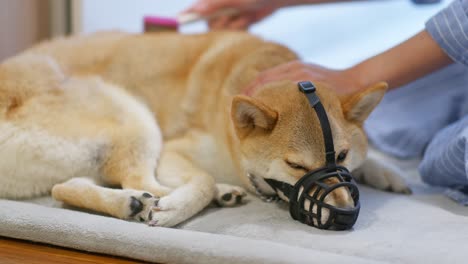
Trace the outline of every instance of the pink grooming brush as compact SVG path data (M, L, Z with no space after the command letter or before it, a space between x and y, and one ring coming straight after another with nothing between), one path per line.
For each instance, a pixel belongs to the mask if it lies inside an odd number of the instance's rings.
M208 20L216 17L223 16L233 16L238 14L240 12L236 9L229 8L227 9L223 9L218 11L213 14L208 16L204 16L199 14L193 13L185 13L180 15L176 18L171 18L152 16L146 16L144 19L144 28L145 32L166 31L177 31L181 25L187 24L195 22L202 20Z
M179 26L179 24L177 20L172 18L168 18L151 16L148 16L144 17L144 30L145 32L164 31L177 31Z

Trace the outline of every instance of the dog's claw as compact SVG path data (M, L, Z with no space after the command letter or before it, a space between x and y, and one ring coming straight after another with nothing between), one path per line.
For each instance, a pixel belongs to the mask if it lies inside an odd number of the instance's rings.
M152 208L152 211L157 212L162 211L162 208L158 206L156 206Z
M148 224L149 226L153 227L158 226L157 223L158 225L158 221L156 220L151 220L153 221L149 221Z
M401 192L404 194L411 195L412 194L412 190L410 188L406 188Z

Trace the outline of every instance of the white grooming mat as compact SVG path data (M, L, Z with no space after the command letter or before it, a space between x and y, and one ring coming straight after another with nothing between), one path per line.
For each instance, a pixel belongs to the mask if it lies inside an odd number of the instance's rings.
M178 263L379 263L466 263L468 256L467 246L468 236L468 208L458 205L444 196L443 190L427 187L420 182L416 170L417 161L398 161L382 155L381 159L399 166L406 174L414 193L410 196L387 193L360 185L362 210L353 231L323 231L302 224L291 219L285 204L267 204L251 196L248 204L234 208L210 208L175 229L153 227L66 208L49 197L20 202L0 200L0 236L4 236L41 242L89 251L133 258L148 261Z

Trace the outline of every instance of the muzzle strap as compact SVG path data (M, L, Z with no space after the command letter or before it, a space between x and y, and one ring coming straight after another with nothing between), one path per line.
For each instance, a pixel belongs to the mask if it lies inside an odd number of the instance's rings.
M325 146L326 158L326 166L329 168L336 168L335 156L335 152L333 140L332 133L328 117L322 103L316 93L316 89L314 85L310 82L300 82L298 85L300 91L304 93L307 97L311 106L315 111L320 123L322 130L323 137Z
M276 192L281 191L289 200L291 197L291 195L293 195L295 191L294 190L294 186L291 185L285 182L279 181L272 179L267 178L265 179L264 179Z

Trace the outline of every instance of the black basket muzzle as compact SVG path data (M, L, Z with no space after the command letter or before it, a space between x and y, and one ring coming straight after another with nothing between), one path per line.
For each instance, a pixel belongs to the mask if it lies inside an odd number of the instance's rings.
M280 191L289 198L290 214L294 219L306 224L312 226L322 229L345 230L352 228L358 217L360 209L359 196L359 191L350 173L345 167L336 165L334 148L332 135L330 126L326 112L318 97L315 92L315 86L310 82L300 82L299 87L301 92L305 93L311 105L315 110L321 125L324 139L326 154L326 166L310 172L306 174L293 186L287 183L271 179L264 179L268 184L277 191ZM352 208L342 208L325 203L326 198L339 188L345 188L349 193L354 203ZM332 181L339 182L331 184Z
M294 187L290 197L290 212L292 217L296 220L321 229L325 229L344 230L349 229L355 224L360 210L359 193L357 186L352 182L352 177L346 168L337 166L336 170L329 171L326 167L309 173L299 180ZM353 207L349 208L341 208L325 203L325 198L339 188L345 188L350 194L353 201ZM324 182L328 179L338 179L339 182L331 185ZM324 212L328 212L328 217L323 223L322 219Z

